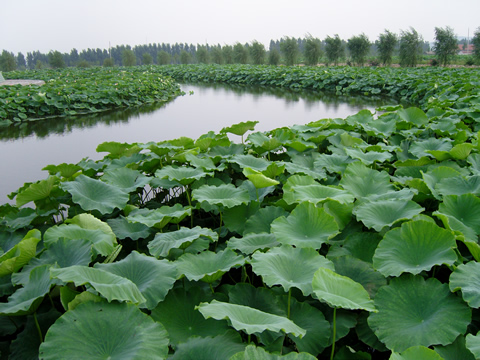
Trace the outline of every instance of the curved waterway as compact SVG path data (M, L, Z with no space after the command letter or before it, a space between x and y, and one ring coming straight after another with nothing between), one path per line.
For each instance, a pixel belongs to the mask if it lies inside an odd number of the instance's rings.
M218 132L224 127L244 121L259 121L254 130L267 131L275 128L297 124L304 124L324 118L343 118L356 113L363 108L373 110L378 106L394 104L395 100L366 97L341 97L312 92L296 92L283 89L239 87L216 85L181 84L182 89L186 94L166 104L119 110L112 112L69 118L55 118L38 121L14 127L0 129L0 204L11 202L6 196L20 187L26 182L32 182L46 178L49 174L41 169L49 164L76 163L87 157L94 160L102 159L105 153L96 153L97 144L107 141L112 141L132 143L169 140L185 136L195 139L210 131ZM233 136L232 140L241 141Z

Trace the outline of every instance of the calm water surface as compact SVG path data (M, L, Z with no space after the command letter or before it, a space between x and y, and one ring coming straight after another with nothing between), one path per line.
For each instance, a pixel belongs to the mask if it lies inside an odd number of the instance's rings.
M103 158L105 153L96 153L97 144L107 141L113 141L130 143L169 140L184 136L195 139L209 131L219 132L222 128L243 121L260 121L254 129L264 131L295 124L304 124L324 118L346 117L366 108L373 111L377 106L391 104L396 101L366 98L338 97L309 92L296 92L274 89L231 87L216 85L209 86L182 84L182 89L186 94L163 106L129 109L93 116L42 120L22 127L0 129L0 204L10 202L6 195L20 188L24 183L43 179L48 176L48 172L40 170L48 164L75 163L86 157L96 160ZM233 134L230 138L235 141L241 140Z

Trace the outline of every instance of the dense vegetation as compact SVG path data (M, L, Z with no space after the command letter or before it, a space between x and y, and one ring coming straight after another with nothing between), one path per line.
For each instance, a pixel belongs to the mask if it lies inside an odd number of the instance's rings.
M131 67L127 69L98 68L82 69L74 68L54 70L46 70L16 71L5 74L7 78L44 80L46 84L39 86L34 85L28 86L17 85L0 87L0 126L8 126L14 123L18 124L24 121L34 121L47 117L71 115L96 112L122 107L135 106L160 102L166 102L181 94L180 87L172 79L161 77L157 72L144 68Z
M388 94L414 102L419 106L404 109L399 105L379 109L375 115L366 110L345 119L323 119L304 125L255 133L255 122L244 122L195 139L181 138L159 143L140 144L102 143L96 151L107 153L103 160L46 166L48 178L24 186L12 195L17 204L0 206L0 291L4 301L0 305L1 357L12 359L117 358L140 359L274 359L275 352L289 359L468 359L479 358L479 284L480 144L478 135L480 116L480 71L471 69L379 69L218 66L140 67L138 71L190 81L235 83L313 89L342 93Z

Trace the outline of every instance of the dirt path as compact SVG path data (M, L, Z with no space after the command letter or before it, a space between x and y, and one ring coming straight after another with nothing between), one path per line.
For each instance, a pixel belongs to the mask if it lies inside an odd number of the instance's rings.
M17 84L24 85L36 85L40 86L44 84L45 84L45 82L41 80L3 80L5 81L0 81L0 86L7 85L19 85Z

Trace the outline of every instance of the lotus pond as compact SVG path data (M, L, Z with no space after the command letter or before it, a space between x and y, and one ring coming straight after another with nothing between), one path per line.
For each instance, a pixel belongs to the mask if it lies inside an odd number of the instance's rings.
M167 359L473 359L480 358L479 314L480 300L480 222L480 146L477 125L480 118L480 75L476 69L366 69L334 68L335 78L346 80L334 91L347 94L350 87L378 89L380 93L394 91L419 105L415 107L385 106L374 112L365 109L344 118L331 118L264 131L256 131L257 121L244 121L194 138L184 137L158 142L103 142L96 149L104 158L48 166L49 177L18 189L14 205L1 205L0 256L2 356L15 359ZM210 74L219 79L263 76L264 81L281 81L280 75L298 78L289 84L325 83L324 69L285 68L269 70L265 67L213 67ZM197 68L189 67L193 77Z

